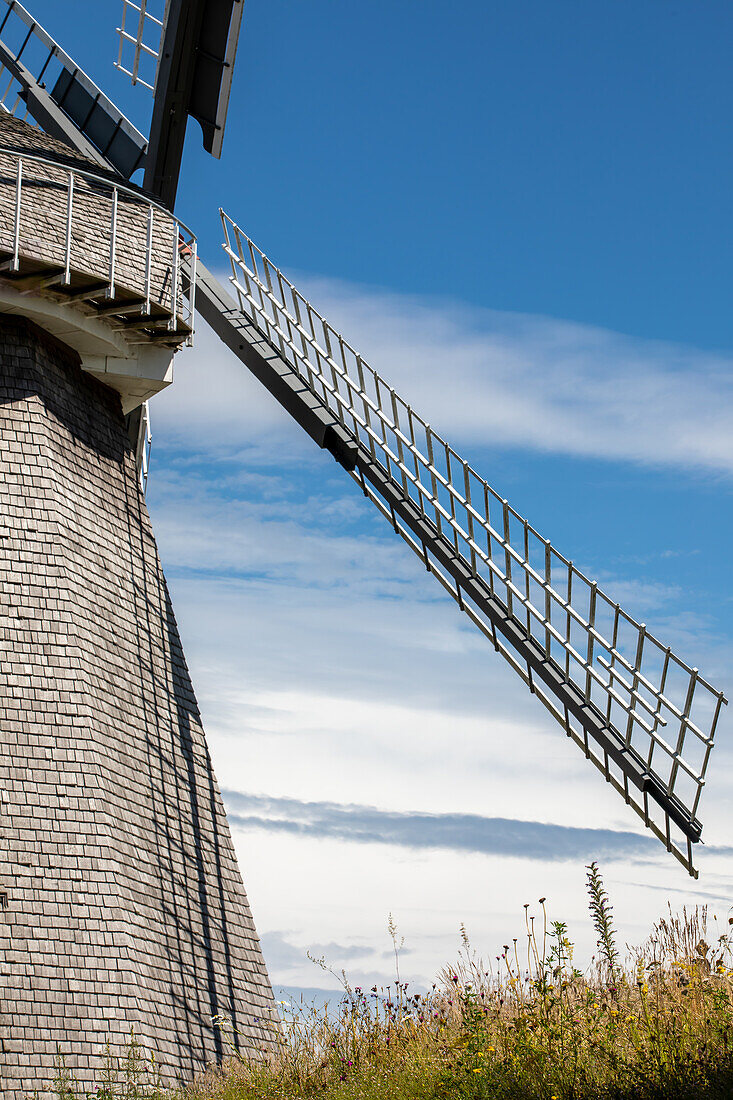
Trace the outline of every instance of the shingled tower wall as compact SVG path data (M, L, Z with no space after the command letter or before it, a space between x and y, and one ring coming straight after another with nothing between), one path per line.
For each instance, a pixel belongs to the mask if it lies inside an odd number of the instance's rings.
M119 394L87 371L79 353L18 313L29 298L0 287L0 1097L15 1100L47 1087L59 1054L84 1087L91 1084L106 1042L119 1052L133 1030L145 1048L156 1051L168 1082L189 1076L222 1054L222 1038L211 1017L229 1015L243 1047L260 1051L272 1041L273 1002L147 513Z
M174 1073L189 1074L220 1053L210 1017L226 1012L249 1043L267 1041L271 994L194 697L117 395L81 371L76 357L26 321L0 321L0 577L2 584L0 662L0 1096L14 1100L49 1076L57 1049L85 1081L107 1039L123 1043L132 1028Z

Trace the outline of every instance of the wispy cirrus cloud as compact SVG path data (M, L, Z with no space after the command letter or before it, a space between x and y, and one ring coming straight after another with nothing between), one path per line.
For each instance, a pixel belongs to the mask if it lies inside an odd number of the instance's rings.
M506 936L497 908L521 910L531 878L569 901L562 916L584 914L582 863L596 857L626 881L687 884L654 840L630 830L641 826L438 588L330 458L317 449L231 354L202 327L195 350L177 356L175 385L153 404L154 462L149 497L218 771L232 790L227 803L261 928L275 935L267 951L285 981L306 985L314 979L302 956L308 944L355 946L374 941L368 924L400 908L419 922L419 972L429 975L441 924L435 912L434 884L455 876L452 927L478 909L491 939ZM630 472L616 460L723 475L733 472L731 364L719 357L545 319L493 313L307 279L309 295L367 358L484 473L484 461L512 447L505 469L526 451L532 468L540 453L608 459L605 487L581 475L575 491L598 493L624 526L624 503L602 494ZM707 671L726 662L722 644L696 604L688 576L661 571L642 546L617 540L615 552L575 529L578 563L658 635ZM706 802L706 837L721 846L729 835L728 775L717 749L715 781ZM657 894L630 890L622 934L635 940L640 913L656 913ZM726 861L714 847L700 853L709 865Z
M597 327L543 317L475 308L439 299L425 299L303 275L298 284L343 336L441 432L460 445L518 447L544 452L706 470L725 475L733 474L733 361L730 357L663 341L634 338ZM272 457L275 431L281 457L311 446L231 354L200 323L196 348L177 357L177 385L154 405L165 431L215 446L239 442L252 459Z

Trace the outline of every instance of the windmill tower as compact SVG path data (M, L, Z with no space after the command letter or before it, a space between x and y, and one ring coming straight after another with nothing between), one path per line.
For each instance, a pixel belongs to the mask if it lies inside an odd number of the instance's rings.
M144 501L145 401L170 382L174 352L192 336L196 238L159 201L69 144L5 112L0 115L0 572L2 576L0 687L0 1096L16 1100L50 1081L58 1054L82 1085L91 1085L104 1046L118 1053L133 1030L145 1047L158 1052L168 1081L189 1077L222 1054L222 1039L211 1017L229 1015L242 1048L263 1050L272 1040L273 1002Z
M119 66L155 94L148 142L16 0L0 0L0 63L8 79L0 128L0 454L3 470L0 552L4 576L0 756L0 1086L14 1100L49 1067L57 1047L88 1077L99 1046L135 1027L176 1073L187 1073L221 1052L209 1017L228 1012L247 1046L266 1045L272 1002L144 505L146 399L170 383L173 352L191 336L195 310L321 448L331 455L597 769L671 854L695 877L693 847L701 840L700 800L724 696L544 538L338 334L228 214L222 212L223 247L233 271L224 288L198 259L195 238L173 213L187 118L200 121L207 150L220 155L242 0L171 0L156 15L146 0L124 0ZM10 116L26 111L41 131ZM128 182L144 168L143 188Z

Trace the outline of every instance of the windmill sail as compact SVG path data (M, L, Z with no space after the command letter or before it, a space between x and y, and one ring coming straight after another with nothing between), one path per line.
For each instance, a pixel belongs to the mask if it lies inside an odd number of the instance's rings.
M201 125L205 150L220 158L244 0L166 0L123 0L122 20L117 30L121 42L115 66L155 93L149 142L49 34L17 0L0 0L0 109L33 120L48 133L72 144L83 154L129 179L141 166L145 168L144 189L161 199L170 210L174 207L188 116L195 118Z
M150 132L150 156L146 165L145 188L158 197L172 210L175 201L188 116L198 121L202 129L204 148L215 157L220 158L244 0L167 0L154 84L155 96ZM145 30L145 0L141 0L137 37L141 44L133 60L139 62Z
M194 72L189 94L188 114L200 121L204 134L204 148L218 159L221 155L224 129L243 8L243 0L209 0L205 5L177 0L122 0L122 19L117 31L119 38L119 49L115 67L129 76L134 86L140 84L165 98L168 90L158 86L161 53L166 35L172 51L176 33L201 23L194 51ZM186 67L189 61L172 62L171 68ZM194 42L191 38L186 49L190 50ZM164 67L164 82L169 79Z
M330 450L471 619L643 821L696 878L691 848L702 836L698 810L723 695L625 611L544 538L475 472L465 460L348 345L228 216L223 214L226 250L232 263L237 304L201 264L195 276L197 306L219 335L321 446ZM146 158L146 187L171 208L175 197L187 115L200 118L207 148L219 155L243 0L168 0L162 35L167 67L157 69L150 157ZM9 9L0 23L0 59L32 115L42 126L126 175L146 157L144 139L15 0L0 0ZM197 108L191 92L201 50L215 63L197 91ZM6 29L11 15L26 25L20 46L10 47ZM28 45L35 42L46 52L38 73L26 66ZM46 70L62 65L50 94L44 88ZM133 6L143 24L148 14L146 0ZM202 48L207 35L217 38L213 51Z
M133 85L141 84L149 90L154 91L165 23L165 11L161 0L157 5L149 0L140 0L139 4L131 0L123 0L121 24L117 29L119 40L119 49L115 67L130 77Z
M127 179L144 163L147 145L145 139L96 85L17 0L0 0L0 105L14 115L28 115L49 134L67 141L98 164L111 167Z
M717 722L725 697L537 532L345 341L223 211L224 249L231 260L236 306L203 268L197 287L197 306L218 332L320 445L330 449L368 497L586 755L671 853L696 877L691 847L702 837L698 809Z

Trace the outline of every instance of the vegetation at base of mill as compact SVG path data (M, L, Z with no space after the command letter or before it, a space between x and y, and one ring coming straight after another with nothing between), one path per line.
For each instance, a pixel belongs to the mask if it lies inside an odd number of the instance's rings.
M647 942L621 962L608 898L596 863L588 867L589 910L598 938L598 953L586 974L576 969L565 923L549 920L543 898L536 917L525 906L525 931L487 965L472 948L465 930L458 965L445 970L429 993L414 992L399 977L399 941L389 920L398 966L392 986L365 991L343 979L344 992L337 1012L295 1006L283 1028L282 1048L264 1060L232 1054L224 1068L211 1071L194 1084L175 1093L165 1092L145 1070L139 1046L119 1068L108 1055L104 1078L90 1094L100 1100L165 1100L517 1100L710 1100L733 1096L733 963L729 925L707 940L715 924L704 908L659 920ZM55 1092L59 1100L80 1100L84 1095L60 1066Z

